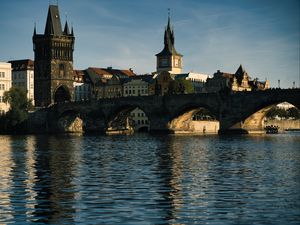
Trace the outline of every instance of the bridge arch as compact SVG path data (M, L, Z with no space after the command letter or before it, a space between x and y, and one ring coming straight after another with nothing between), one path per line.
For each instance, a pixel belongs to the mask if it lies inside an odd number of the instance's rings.
M71 97L69 89L64 85L59 85L54 92L54 102L56 103L60 103L67 102L71 101Z
M171 116L169 121L168 126L171 132L178 133L204 133L202 134L209 133L217 133L219 129L218 113L216 110L205 104L187 104L189 105L184 105L176 110L172 116Z
M52 123L55 124L56 128L58 132L69 133L79 133L77 132L84 133L104 133L105 129L105 123L106 119L105 115L101 109L95 105L91 105L87 104L82 104L68 103L66 104L56 105L58 106L57 110L54 110L54 117L52 117Z
M254 108L254 110L247 113L246 113L244 118L241 123L241 128L248 131L249 132L264 132L265 123L264 125L264 123L266 115L273 107L278 105L279 104L284 102L280 101L270 101L269 103L265 103ZM292 105L298 109L299 111L299 107L298 107L292 103L294 101L291 101L287 100L289 101L284 101Z
M73 109L71 110L67 110L63 112L59 115L57 117L57 128L59 132L66 133L81 133L85 131L84 119L81 115L79 111Z
M138 132L142 128L143 131L147 130L148 132L150 125L149 126L150 123L149 118L146 110L145 110L140 106L136 104L127 104L113 108L110 112L108 117L107 118L107 133L122 132L128 133Z

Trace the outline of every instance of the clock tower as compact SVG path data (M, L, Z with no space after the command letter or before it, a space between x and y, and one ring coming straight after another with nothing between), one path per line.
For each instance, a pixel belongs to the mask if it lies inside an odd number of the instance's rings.
M182 55L176 51L174 44L174 32L172 28L171 27L170 20L170 16L168 16L168 22L164 35L164 47L162 51L160 53L156 54L157 60L157 72L166 71L167 71L172 74L178 74L182 72L182 59L183 55Z

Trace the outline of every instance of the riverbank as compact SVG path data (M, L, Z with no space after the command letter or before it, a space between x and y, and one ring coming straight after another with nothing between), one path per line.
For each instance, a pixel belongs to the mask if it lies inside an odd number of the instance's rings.
M287 130L300 130L300 120L268 120L264 122L264 126L277 126L279 127L278 131L281 132L283 132Z

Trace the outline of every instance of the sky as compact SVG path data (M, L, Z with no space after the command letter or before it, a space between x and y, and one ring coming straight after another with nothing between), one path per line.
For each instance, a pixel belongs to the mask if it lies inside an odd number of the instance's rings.
M167 24L168 8L170 8L171 23L174 29L176 50L183 55L183 72L197 72L212 75L218 70L225 72L234 73L241 63L251 78L259 78L262 82L267 78L271 83L271 87L278 87L278 79L282 88L292 87L294 81L296 87L300 87L299 65L300 61L300 0L163 0L29 0L0 0L0 61L34 58L32 47L32 37L35 22L38 35L44 33L49 3L54 5L58 3L63 27L66 20L74 28L75 40L74 69L85 69L89 67L111 67L125 69L131 68L138 74L150 73L156 70L156 59L155 55L163 49L163 40L164 30Z

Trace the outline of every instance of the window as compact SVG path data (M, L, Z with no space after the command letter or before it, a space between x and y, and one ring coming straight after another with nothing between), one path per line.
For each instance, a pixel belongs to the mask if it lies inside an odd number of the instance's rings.
M0 72L0 78L4 78L5 76L5 72Z
M0 96L0 103L3 102L3 96Z
M64 64L60 64L59 67L59 77L65 77L65 68Z
M0 84L0 90L5 90L5 84Z

